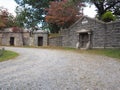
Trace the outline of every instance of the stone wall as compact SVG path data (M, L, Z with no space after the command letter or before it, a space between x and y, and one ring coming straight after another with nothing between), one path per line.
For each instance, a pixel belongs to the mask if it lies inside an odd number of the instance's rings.
M42 42L43 40L42 44L43 42L43 46L47 46L48 44L48 33L46 32L42 32L44 31L40 32L36 31L37 32L31 32L33 33L27 32L0 32L0 45L4 45L8 46L12 45L10 43L10 38L13 37L14 39L14 46L38 46L38 37L42 37L43 38Z
M47 46L48 44L48 33L46 32L33 32L33 44L34 46L38 46L38 37L43 37L43 46Z
M107 47L118 48L119 47L120 49L120 21L116 21L118 22L114 22L106 24L106 28L107 27L105 34L106 32L105 42L106 40L105 45Z
M23 42L22 33L18 33L6 32L2 33L4 32L0 32L0 37L1 43L0 41L1 45L5 45L10 46L10 37L14 37L14 45L17 46L23 46Z
M23 35L23 45L28 46L30 46L31 41L30 40L30 33L28 32L24 32Z
M64 29L60 31L60 36L48 38L48 33L43 31L28 32L0 32L0 45L10 45L10 37L14 37L14 45L17 46L24 46L22 45L31 46L38 46L38 39L39 37L43 37L43 46L48 46L46 45L54 46L58 46L69 47L76 48L77 44L78 46L78 41L80 44L80 35L82 30L90 31L90 46L93 48L120 48L120 21L113 22L107 23L105 23L101 21L87 17L84 17L80 19L75 23L67 29Z
M49 46L62 46L62 36L56 36L58 37L53 37L49 38Z
M62 46L67 47L71 47L75 48L77 44L79 41L79 35L78 31L81 32L79 31L83 29L91 31L91 47L94 48L99 48L114 47L120 47L120 21L116 22L105 23L101 21L94 19L86 17L85 17L81 19L80 19L69 28L67 29L61 30L61 35L63 36L62 41L63 39L62 44Z
M75 48L77 43L79 42L79 33L76 31L79 31L83 29L90 30L92 33L92 39L91 37L92 40L90 41L94 41L92 43L92 47L104 47L104 32L105 28L104 23L98 22L97 22L93 19L91 19L87 18L87 23L82 24L82 20L84 19L81 19L70 27L69 29L66 29L62 31L61 32L63 36L63 46L67 47L71 47Z

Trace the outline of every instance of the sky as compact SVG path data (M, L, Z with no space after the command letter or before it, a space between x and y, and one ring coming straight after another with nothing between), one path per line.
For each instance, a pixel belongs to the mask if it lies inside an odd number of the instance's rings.
M13 13L11 14L15 16L16 14L15 13L15 9L17 5L14 0L0 0L0 7L3 7L8 9L8 12Z
M1 6L8 9L8 12L13 13L11 14L15 16L16 14L15 13L15 9L17 5L15 1L13 0L0 0L0 8ZM95 10L95 6L90 6L92 7L88 7L84 8L84 12L83 10L84 15L94 18L96 13Z
M94 18L96 14L96 10L95 12L96 9L94 5L89 6L85 7L83 11L84 15L88 16L92 18Z

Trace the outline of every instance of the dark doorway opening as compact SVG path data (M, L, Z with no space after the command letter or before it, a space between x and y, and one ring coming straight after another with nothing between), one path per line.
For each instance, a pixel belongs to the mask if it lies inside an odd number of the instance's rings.
M14 43L14 37L10 37L10 45L12 45L13 47Z
M43 46L43 37L38 37L38 46Z
M80 43L80 47L82 48L86 48L87 45L89 40L89 36L88 33L80 33L79 37Z

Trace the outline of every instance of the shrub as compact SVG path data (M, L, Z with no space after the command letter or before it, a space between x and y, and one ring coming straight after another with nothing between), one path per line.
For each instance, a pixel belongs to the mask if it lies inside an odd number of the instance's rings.
M18 27L12 27L12 32L22 32L22 29Z
M111 11L108 11L102 15L102 21L107 22L114 21L116 18L112 13Z

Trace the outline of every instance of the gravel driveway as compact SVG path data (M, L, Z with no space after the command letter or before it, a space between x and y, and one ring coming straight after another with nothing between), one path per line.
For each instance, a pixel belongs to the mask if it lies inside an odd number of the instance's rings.
M4 62L0 62L0 90L120 90L120 61L110 58L101 56L93 55L79 54L74 52L58 50L47 49L27 48L26 48L5 47L6 50L7 49L18 52L21 55L19 56L13 60L6 61Z

